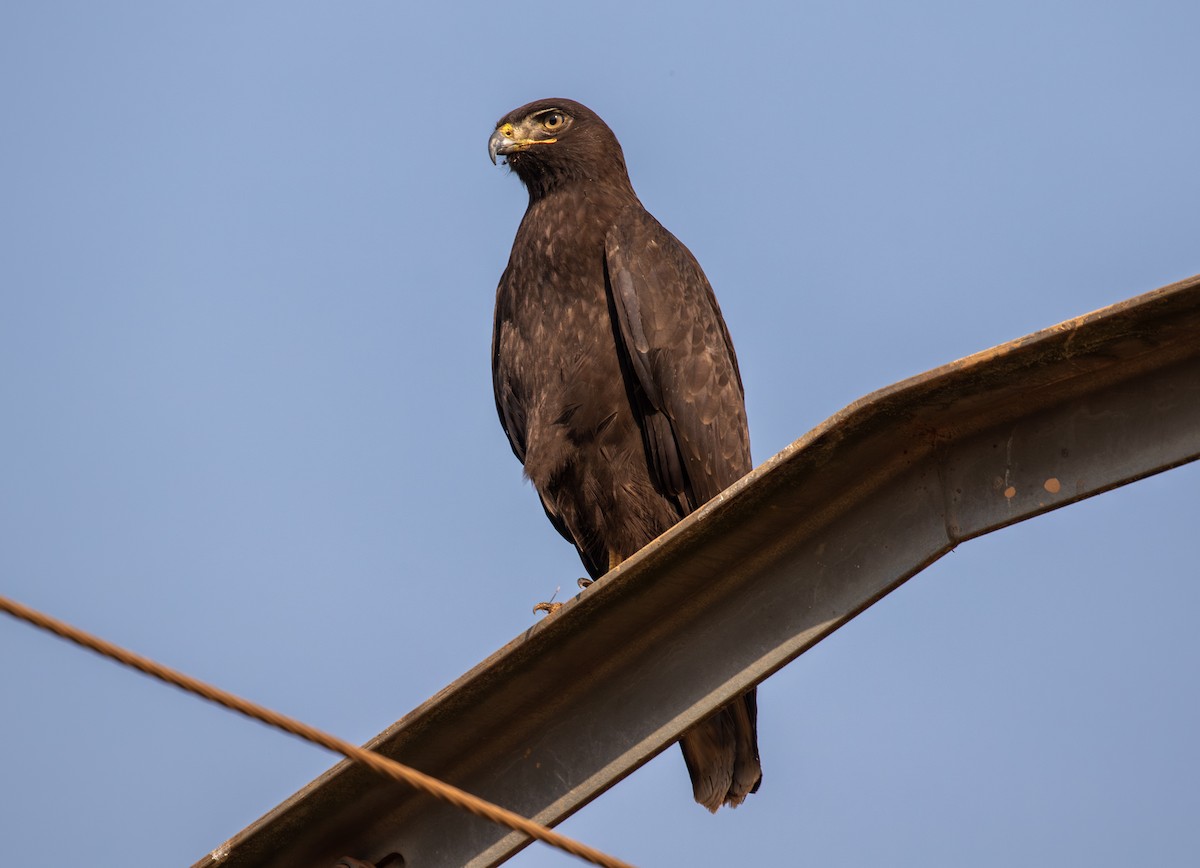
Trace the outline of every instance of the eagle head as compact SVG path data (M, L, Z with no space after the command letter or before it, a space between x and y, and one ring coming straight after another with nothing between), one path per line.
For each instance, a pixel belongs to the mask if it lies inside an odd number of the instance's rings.
M534 196L566 183L581 180L629 184L623 153L616 137L601 118L585 106L571 99L541 99L511 111L498 121L488 143L488 153L494 164L498 155L505 157L505 162L518 176Z

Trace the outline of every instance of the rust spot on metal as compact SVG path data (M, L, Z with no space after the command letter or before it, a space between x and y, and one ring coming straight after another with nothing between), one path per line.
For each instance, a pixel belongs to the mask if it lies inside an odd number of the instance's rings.
M1052 494L1058 493L1061 489L1061 483L1056 477L1050 477L1044 482L1043 486L1046 491Z

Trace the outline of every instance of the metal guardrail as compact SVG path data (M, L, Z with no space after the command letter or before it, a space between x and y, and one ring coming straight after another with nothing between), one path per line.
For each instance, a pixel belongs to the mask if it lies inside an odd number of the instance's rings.
M961 542L1200 457L1200 280L1197 276L974 355L873 393L830 418L548 617L518 637L370 742L373 749L546 824L554 825L649 760L711 711L773 673ZM523 836L462 813L350 763L342 762L194 866L277 866L329 868L342 856L415 867L499 864L529 842Z

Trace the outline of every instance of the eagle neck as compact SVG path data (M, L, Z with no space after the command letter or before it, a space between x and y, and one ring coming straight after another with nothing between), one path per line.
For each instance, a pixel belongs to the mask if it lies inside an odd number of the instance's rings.
M616 178L606 178L583 176L571 176L553 175L525 179L525 185L529 194L530 204L551 196L564 195L585 198L597 197L608 198L612 197L628 199L637 198L627 176Z
M580 190L605 190L607 195L617 195L631 198L635 196L622 155L617 147L607 154L606 159L554 164L513 159L510 163L528 191L531 204L545 197L560 193Z
M600 233L601 241L608 227L625 208L639 201L632 187L627 183L615 184L601 182L558 185L547 190L540 190L535 194L531 189L525 222L544 228L551 226L556 227L552 231L557 233L576 220L581 227L595 227Z

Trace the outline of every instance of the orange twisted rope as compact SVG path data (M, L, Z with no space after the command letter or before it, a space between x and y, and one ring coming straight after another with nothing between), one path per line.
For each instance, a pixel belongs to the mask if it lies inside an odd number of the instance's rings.
M345 741L287 716L261 706L99 638L59 620L0 595L0 611L173 686L361 763L385 776L405 783L474 815L522 833L604 868L633 868L626 863L510 811L374 752Z

